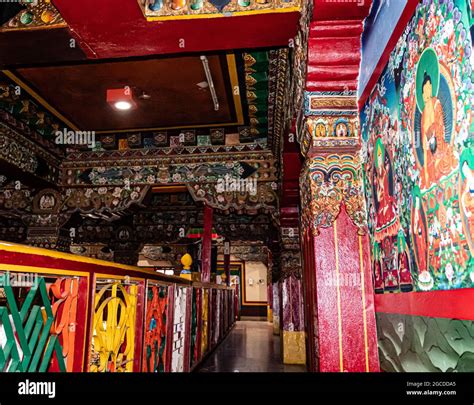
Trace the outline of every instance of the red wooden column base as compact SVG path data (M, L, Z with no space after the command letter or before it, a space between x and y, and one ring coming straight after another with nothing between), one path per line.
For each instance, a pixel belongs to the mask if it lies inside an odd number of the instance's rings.
M347 214L343 206L341 212L332 227L320 229L320 234L315 238L308 229L304 231L304 245L305 305L308 312L307 319L310 366L311 371L332 372L369 372L379 371L373 292L370 270L368 237L359 235L358 230Z

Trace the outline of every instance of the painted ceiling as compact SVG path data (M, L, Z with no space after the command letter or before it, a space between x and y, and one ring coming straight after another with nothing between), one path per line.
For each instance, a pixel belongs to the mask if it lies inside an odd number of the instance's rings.
M208 82L199 55L94 62L32 67L3 70L0 76L0 108L10 113L17 119L32 128L44 138L53 142L57 130L95 131L97 143L96 150L107 149L167 148L180 147L232 146L244 144L255 144L261 148L271 147L275 132L280 129L275 116L281 112L274 104L283 100L275 95L277 82L284 80L279 63L285 63L288 53L284 50L246 51L231 53L215 53L207 56L220 109L215 111L210 90L199 86ZM138 107L128 112L115 111L106 101L106 89L130 88ZM58 85L52 85L52 78L57 78ZM141 94L147 94L146 100L141 98ZM196 149L191 149L184 153L192 153Z
M76 130L92 130L98 133L109 132L137 131L151 129L165 129L171 127L180 127L216 125L243 124L242 114L237 115L232 90L233 86L239 86L234 55L217 55L207 56L219 102L219 110L215 112L209 89L201 89L198 84L207 81L199 55L180 57L129 61L92 63L16 69L12 75L20 86L25 83L25 89L34 89L40 103L57 111L58 118L63 117L66 124ZM106 103L106 90L130 87L138 105L137 109L129 112L118 112ZM51 87L51 80L55 76L61 85ZM144 91L151 98L144 100L137 98ZM240 97L235 100L240 102Z

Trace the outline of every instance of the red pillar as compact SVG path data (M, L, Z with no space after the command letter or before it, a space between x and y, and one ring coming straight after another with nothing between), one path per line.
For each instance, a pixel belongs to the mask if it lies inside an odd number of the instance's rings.
M317 370L324 372L358 372L379 371L372 283L370 271L368 244L368 235L358 235L358 230L343 208L332 227L320 229L319 236L306 235L305 260L306 274L310 276L308 281L310 285L307 305L310 309L312 323L309 337L317 341L317 346L312 350L313 364L318 357L319 363Z
M212 236L213 209L206 204L204 207L204 225L202 243L202 256L201 261L202 265L201 272L201 281L204 283L210 283L211 265L211 258Z
M302 198L303 264L306 322L308 342L309 369L313 371L332 372L358 372L379 371L372 278L371 279L369 242L365 221L365 211L360 162L356 156L319 155L316 159L310 156L303 170L301 180ZM338 174L331 178L330 173L345 173L342 179Z
M230 242L227 238L224 242L224 272L226 276L226 282L227 286L230 286L230 275L231 277L230 270Z

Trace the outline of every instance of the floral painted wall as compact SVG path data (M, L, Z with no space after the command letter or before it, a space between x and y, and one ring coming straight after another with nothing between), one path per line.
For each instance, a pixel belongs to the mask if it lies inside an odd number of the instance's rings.
M423 0L419 5L392 53L386 67L361 113L365 183L376 293L441 290L474 287L474 130L472 106L474 101L472 39L473 18L470 0Z

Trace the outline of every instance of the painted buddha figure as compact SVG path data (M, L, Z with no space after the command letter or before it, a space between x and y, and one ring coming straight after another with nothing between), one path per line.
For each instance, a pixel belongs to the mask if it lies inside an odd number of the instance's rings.
M376 197L378 202L377 223L377 230L380 231L384 230L383 235L380 236L379 240L383 238L385 234L392 234L391 230L387 229L397 224L394 203L394 198L389 186L389 168L385 158L385 150L380 138L376 143L375 151L376 181ZM398 230L398 226L394 230L395 234Z
M440 178L449 174L456 165L450 146L445 140L445 128L443 114L444 114L442 105L439 99L433 95L433 84L430 75L425 72L422 87L422 94L424 106L421 116L421 138L423 142L424 164L422 171L422 179L424 187L429 187L430 184L438 182Z

